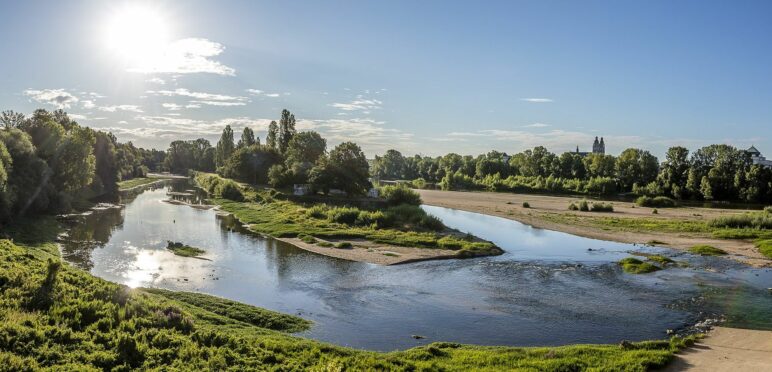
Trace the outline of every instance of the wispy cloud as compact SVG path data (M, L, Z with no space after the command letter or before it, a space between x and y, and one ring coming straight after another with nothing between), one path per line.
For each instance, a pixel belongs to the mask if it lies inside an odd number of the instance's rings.
M169 110L174 111L181 110L184 106L178 104L172 103L162 103L162 107L163 107Z
M553 100L548 98L521 98L522 101L533 103L548 103L553 102Z
M543 128L551 126L549 124L541 123L534 123L532 124L522 126L525 128Z
M36 90L28 89L23 92L24 95L29 97L34 101L55 106L60 109L70 108L71 106L79 101L78 97L77 97L63 89L50 89Z
M183 88L179 88L174 90L161 90L157 91L149 90L145 93L163 96L178 96L194 98L198 100L213 101L230 101L243 102L247 101L247 98L242 96L234 96L200 92L196 92Z
M166 81L163 79L156 77L152 77L154 78L147 79L146 82L162 85L166 84Z
M285 95L286 96L291 94L286 92L282 94L280 93L268 93L262 90L256 89L246 89L246 93L247 92L252 95L257 96L262 96L266 97L275 98Z
M193 104L202 105L217 106L222 106L226 107L231 106L242 106L246 105L246 102L240 101L203 101L195 100L190 102Z
M143 111L139 106L135 105L113 105L111 106L103 106L97 107L98 110L106 112L126 111L131 112L142 113Z
M344 111L368 111L376 109L380 109L383 103L382 101L375 99L365 99L360 95L355 99L349 102L339 103L341 102L332 103L330 106L337 108Z
M235 70L211 58L221 54L226 49L222 44L202 38L187 38L172 42L157 55L145 59L136 66L129 68L128 71L133 72L151 74L165 73L180 74L207 73L229 76L235 76Z

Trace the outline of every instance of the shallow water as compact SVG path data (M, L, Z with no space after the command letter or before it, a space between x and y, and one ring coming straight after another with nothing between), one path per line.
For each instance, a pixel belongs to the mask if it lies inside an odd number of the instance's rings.
M187 181L179 180L124 196L125 207L99 210L71 221L70 237L61 245L64 258L102 278L132 286L203 292L279 311L302 316L315 322L313 328L301 335L348 346L378 350L400 349L439 340L491 345L557 345L571 343L610 343L666 337L666 329L683 329L708 316L725 316L737 325L772 328L767 316L772 310L772 297L765 292L772 284L771 270L752 270L726 259L702 258L665 249L599 241L531 227L506 219L428 206L423 208L441 218L448 226L494 241L507 252L502 256L473 259L429 261L397 266L381 266L347 261L313 254L284 243L245 232L232 217L218 217L216 212L162 202L170 198L202 203L203 193L193 190L193 195L166 195L193 189ZM624 275L614 262L634 250L664 253L691 264L689 268L664 270L650 275ZM175 256L165 249L167 239L206 249L205 260ZM420 335L426 338L417 340L411 335Z

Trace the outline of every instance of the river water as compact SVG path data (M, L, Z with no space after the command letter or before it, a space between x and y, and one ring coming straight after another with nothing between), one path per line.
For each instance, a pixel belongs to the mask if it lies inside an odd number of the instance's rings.
M637 246L596 240L535 228L502 218L430 206L423 207L451 227L493 241L507 252L501 256L462 260L443 260L391 266L351 262L310 253L285 243L246 232L232 217L217 216L216 211L163 202L169 198L199 203L206 197L186 180L175 180L123 195L120 208L99 208L92 213L69 219L69 235L62 244L62 255L67 261L105 279L133 287L151 287L207 293L290 314L299 315L316 323L311 329L298 335L352 347L388 351L436 341L448 341L488 345L558 345L572 343L616 343L622 340L664 339L667 329L682 330L706 318L724 318L730 326L772 329L772 295L766 289L772 286L772 269L753 269L724 258L703 258L663 248ZM646 275L624 275L614 262L632 251L661 253L689 264L687 268L673 268ZM175 256L166 250L167 239L206 249L205 260Z

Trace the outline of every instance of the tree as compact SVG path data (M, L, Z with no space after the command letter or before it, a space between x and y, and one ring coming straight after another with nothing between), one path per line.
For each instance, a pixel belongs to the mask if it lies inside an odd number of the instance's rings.
M657 158L645 150L630 148L623 151L616 160L616 174L619 182L624 190L631 190L634 184L643 185L647 185L656 179L658 171L658 163Z
M53 160L51 167L54 172L53 182L58 191L70 193L84 188L92 182L94 176L96 164L93 149L96 141L93 132L86 128L78 128L71 130L58 147L56 156Z
M296 133L295 124L295 117L287 110L285 108L282 112L281 117L279 124L278 135L278 148L280 153L283 154L285 153L288 147L290 142Z
M237 148L248 147L253 145L256 144L256 139L254 133L254 132L251 128L247 127L245 127L242 133L241 138L237 144Z
M615 167L616 161L615 156L596 153L592 153L583 158L583 163L584 165L589 177L613 177L615 174Z
M312 131L296 133L291 140L285 153L285 165L281 168L284 173L280 174L278 169L274 171L277 184L287 185L290 183L306 183L309 171L313 168L319 158L325 154L326 150L326 140L316 132Z
M382 157L376 156L373 168L373 176L379 179L392 180L402 179L405 169L405 159L399 151L391 149L386 151L386 152Z
M328 157L321 158L317 164L311 171L309 175L309 180L316 190L320 190L326 193L332 188L343 190L349 195L363 195L372 186L369 180L369 166L366 158L359 146L352 142L344 142L334 148L330 153Z
M117 182L119 179L118 169L116 165L116 154L115 147L116 141L115 137L110 134L99 131L95 133L95 141L93 149L93 153L95 158L95 172L94 187L100 191L104 191L113 192L117 190Z
M13 110L7 110L0 113L0 122L5 129L19 128L24 122L25 118L24 114L12 111Z
M278 127L276 121L272 121L270 122L266 138L266 145L271 148L277 149Z
M215 157L215 164L218 168L224 165L227 160L233 153L235 147L234 142L233 130L231 129L230 125L226 125L223 131L220 139L217 144L216 148Z
M689 176L690 165L688 159L689 150L683 147L677 146L669 148L666 154L666 159L663 163L659 174L657 178L660 186L667 194L680 199L683 195L682 192L686 187Z
M11 211L5 216L23 215L29 212L43 210L49 206L48 194L51 171L46 162L36 156L34 147L28 134L18 129L8 129L0 131L0 140L8 151L13 165L9 174L6 192L11 204Z
M281 162L281 158L275 149L270 148L266 146L254 145L248 147L244 147L236 150L233 154L218 171L224 177L236 179L240 181L256 184L268 182L268 174L269 170L272 166Z

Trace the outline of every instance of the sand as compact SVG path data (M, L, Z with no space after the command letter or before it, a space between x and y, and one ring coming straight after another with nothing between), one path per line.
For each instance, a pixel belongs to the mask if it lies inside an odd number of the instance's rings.
M456 251L451 250L405 247L382 244L361 240L330 240L326 242L333 243L348 242L352 244L352 248L323 247L316 244L309 244L297 238L280 238L280 240L311 252L328 256L352 261L372 263L382 265L394 265L427 260L456 258Z
M772 331L762 331L719 327L715 327L708 335L694 346L677 354L676 359L666 367L663 371L727 371L731 372L750 371L772 371Z
M553 222L542 217L548 214L571 214L590 218L594 216L609 216L625 218L649 218L707 220L722 215L741 213L744 211L725 209L691 207L669 208L660 208L657 215L652 214L653 208L634 206L634 203L614 201L614 212L582 212L570 211L566 208L572 202L579 201L582 197L570 196L556 196L487 192L466 192L431 190L418 190L425 204L444 207L497 216L514 220L539 228L564 232L590 238L627 243L645 243L658 240L658 245L678 249L687 249L695 245L706 244L721 248L729 253L728 257L756 267L772 267L772 260L765 258L750 241L716 239L697 233L641 232L606 230L586 224L568 224ZM521 207L523 202L529 202L530 208Z

